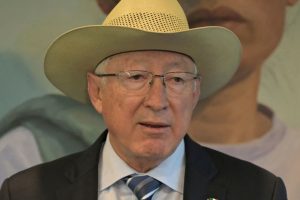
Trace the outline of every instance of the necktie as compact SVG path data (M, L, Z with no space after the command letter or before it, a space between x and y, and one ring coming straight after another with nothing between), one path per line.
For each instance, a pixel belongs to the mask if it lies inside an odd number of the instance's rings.
M154 194L159 188L161 184L159 181L149 176L145 175L139 175L135 174L131 176L124 179L129 188L131 189L138 199L139 200L151 200L151 199Z

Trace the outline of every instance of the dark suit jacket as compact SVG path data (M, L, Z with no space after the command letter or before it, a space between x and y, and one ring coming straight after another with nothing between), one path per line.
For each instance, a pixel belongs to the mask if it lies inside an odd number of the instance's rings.
M239 160L216 151L198 145L187 136L185 137L186 165L184 192L184 200L205 200L208 198L215 198L219 200L283 200L287 199L286 194L285 187L281 179L263 169L244 161ZM106 141L107 131L99 137L99 138L91 147L82 152L47 163L39 165L19 173L6 180L3 184L0 193L0 200L97 200L98 170L99 153L103 144Z

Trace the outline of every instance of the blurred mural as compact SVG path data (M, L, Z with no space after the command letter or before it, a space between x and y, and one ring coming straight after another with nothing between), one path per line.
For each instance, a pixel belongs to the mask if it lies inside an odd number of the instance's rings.
M299 2L294 6L288 8L287 21L284 36L280 45L265 64L263 70L259 96L259 100L272 108L279 117L283 120L291 127L300 128L300 87L299 89L300 81L300 37L299 39L300 31L300 4Z
M54 38L65 31L83 25L100 23L104 17L94 0L84 0L44 1L30 0L26 1L8 0L0 0L0 22L1 26L0 35L0 119L11 109L28 99L50 93L59 93L46 79L43 72L43 60L46 49ZM286 32L280 46L267 62L264 67L260 92L259 100L269 106L289 125L293 127L300 127L300 89L298 88L300 72L299 66L300 60L300 40L298 36L300 33L300 17L299 4L289 9L286 28Z
M90 145L101 132L104 127L100 116L90 107L77 102L60 94L47 80L43 71L43 59L48 46L57 36L70 29L83 25L101 23L103 16L94 0L65 0L61 1L55 0L50 1L38 0L19 1L15 0L0 0L0 119L0 186L4 179L12 174L36 164L54 159L83 149Z
M0 0L0 22L1 26L0 31L0 119L11 109L28 99L50 93L58 93L58 91L49 83L44 75L43 68L43 61L46 50L49 45L57 36L70 29L80 26L90 24L100 23L103 17L94 0L65 0L61 1L57 0L48 1L44 0L39 1L35 0L22 1L14 0Z
M70 29L80 26L101 23L104 17L95 0L58 0L46 1L30 0L26 1L8 0L0 0L0 108L0 186L3 179L13 173L38 163L51 160L87 147L101 132L105 128L100 116L92 109L61 95L47 80L43 71L43 59L48 46L57 36ZM259 95L259 101L271 107L280 118L292 127L300 128L300 90L298 86L300 82L300 2L297 5L288 9L288 14L284 37L279 47L268 60L265 64L263 69ZM12 130L12 134L4 134ZM47 94L53 94L46 97L42 97ZM36 149L28 148L29 146Z

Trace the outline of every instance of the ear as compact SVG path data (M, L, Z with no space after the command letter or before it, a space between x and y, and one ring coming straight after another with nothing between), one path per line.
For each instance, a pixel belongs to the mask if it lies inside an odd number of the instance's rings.
M201 79L197 81L195 81L195 86L194 86L195 88L193 96L194 100L193 101L194 106L192 107L195 108L198 103L198 102L200 98L201 92L200 84L201 86Z
M292 6L296 4L298 0L287 0L287 4L288 6Z
M90 100L91 103L98 113L102 113L102 91L100 86L99 83L98 77L93 74L89 72L88 71L87 77L88 89L88 93Z

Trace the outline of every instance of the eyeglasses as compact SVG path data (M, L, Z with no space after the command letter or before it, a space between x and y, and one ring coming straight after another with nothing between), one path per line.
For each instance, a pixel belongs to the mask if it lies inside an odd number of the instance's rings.
M128 71L122 71L117 73L101 74L95 74L99 77L117 77L121 86L122 86L131 94L139 95L143 95L148 92L150 87L153 83L154 78L158 78L162 79L163 83L167 90L167 94L180 95L184 94L189 93L195 90L196 86L195 81L200 80L201 76L199 74L195 74L190 72L170 72L160 75L153 74L152 72L139 70L130 70Z

